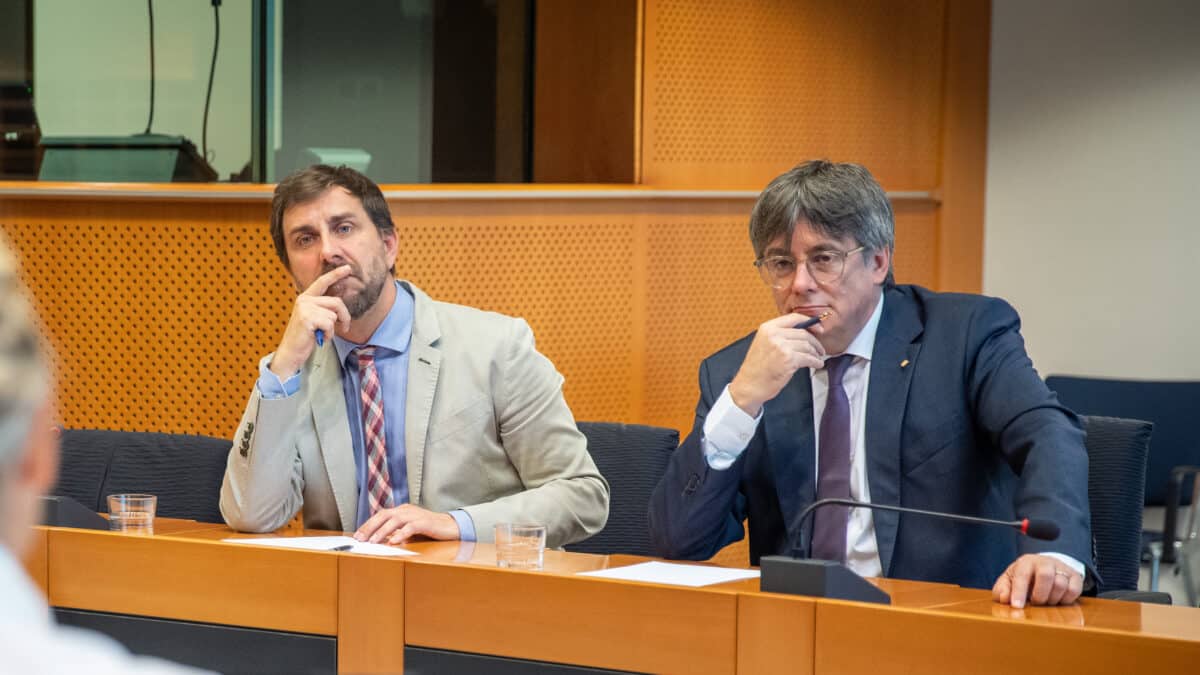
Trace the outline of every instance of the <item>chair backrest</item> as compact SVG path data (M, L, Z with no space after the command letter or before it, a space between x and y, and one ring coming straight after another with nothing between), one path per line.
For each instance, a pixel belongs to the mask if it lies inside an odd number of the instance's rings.
M1051 375L1046 380L1048 387L1057 393L1062 403L1079 414L1146 420L1154 423L1154 441L1150 451L1146 475L1145 497L1147 505L1163 505L1166 500L1166 490L1171 470L1174 466L1200 464L1200 444L1195 439L1194 427L1200 416L1200 381L1140 381ZM1190 496L1192 489L1190 481L1184 484L1181 494Z
M60 464L57 484L50 491L51 495L69 497L79 502L91 511L100 512L108 510L100 503L103 499L102 488L115 446L108 435L114 432L65 429L60 438Z
M219 510L219 493L231 442L206 436L138 432L68 429L61 436L62 459L59 482L50 494L72 497L98 512L107 512L106 495L121 493L148 493L158 496L157 515L164 517L186 518L206 522L224 522Z
M588 539L565 547L570 551L607 554L618 553L655 556L650 538L647 515L651 495L680 441L677 430L649 426L594 422L579 422L578 427L587 439L589 453L610 486L610 507L608 520L604 529Z
M1144 477L1149 444L1154 424L1140 420L1095 416L1082 416L1089 459L1088 485L1092 535L1095 543L1096 567L1102 581L1099 592L1137 589L1140 562Z

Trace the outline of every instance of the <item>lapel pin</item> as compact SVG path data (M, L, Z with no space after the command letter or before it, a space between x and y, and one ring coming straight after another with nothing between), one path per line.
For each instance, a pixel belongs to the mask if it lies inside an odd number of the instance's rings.
M904 368L910 363L908 359L904 359L900 364L900 368Z

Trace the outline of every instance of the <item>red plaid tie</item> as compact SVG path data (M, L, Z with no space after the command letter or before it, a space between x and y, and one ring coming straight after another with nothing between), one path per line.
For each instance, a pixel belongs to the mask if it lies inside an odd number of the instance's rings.
M383 403L378 373L375 363L375 346L358 347L354 352L357 356L360 379L360 395L363 420L363 429L367 467L367 488L369 495L370 511L372 515L381 509L393 507L393 497L387 461L384 433L384 418Z

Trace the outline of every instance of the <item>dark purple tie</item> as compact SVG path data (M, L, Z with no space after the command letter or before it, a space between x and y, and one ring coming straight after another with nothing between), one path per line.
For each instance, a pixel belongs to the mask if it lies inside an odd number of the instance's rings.
M819 427L819 446L817 499L837 498L850 499L850 416L849 401L843 385L843 378L854 357L848 354L828 359L824 364L828 376L828 392ZM824 506L814 512L811 558L843 562L845 555L849 508L840 506Z

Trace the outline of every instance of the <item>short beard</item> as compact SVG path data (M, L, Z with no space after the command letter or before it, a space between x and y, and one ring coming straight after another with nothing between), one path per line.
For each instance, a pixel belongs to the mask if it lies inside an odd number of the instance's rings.
M376 304L388 280L386 275L380 275L377 280L364 280L365 285L363 290L357 294L343 299L352 320L356 320L360 318Z
M353 277L360 278L364 285L363 290L356 294L342 299L352 320L357 320L369 311L377 302L386 284L389 280L389 274L381 273L377 278L372 279L352 273ZM322 273L326 273L342 266L328 264L323 267Z

